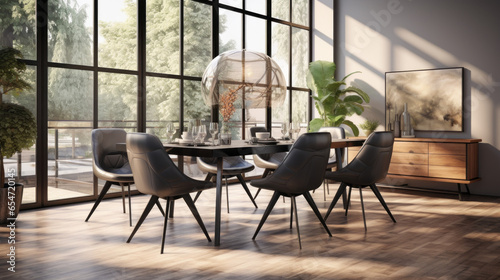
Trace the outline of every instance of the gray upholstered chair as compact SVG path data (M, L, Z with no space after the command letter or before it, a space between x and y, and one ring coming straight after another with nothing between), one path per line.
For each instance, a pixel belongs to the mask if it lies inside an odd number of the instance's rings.
M340 127L321 127L318 132L329 132L331 135L332 139L345 139L345 132L344 128ZM331 149L330 152L330 157L328 162L327 169L328 171L332 171L337 169L337 165L336 154L335 149ZM326 194L329 194L329 188L328 179L325 179L323 185L324 199L326 202ZM345 154L345 149L342 149L341 158L343 162Z
M108 128L106 129L96 129L92 130L91 137L92 149L93 155L92 159L94 175L98 178L105 181L105 184L93 206L85 221L88 221L112 185L120 185L122 189L123 211L125 214L125 194L124 187L126 184L128 188L129 206L129 218L130 226L132 226L131 206L130 195L130 184L134 183L132 172L125 152L117 150L116 143L125 143L127 133L122 129Z
M252 186L260 188L275 191L252 239L255 239L261 228L265 222L280 196L291 197L292 205L291 217L295 215L299 246L301 247L300 233L298 221L296 198L302 194L325 229L330 237L331 234L316 205L309 191L313 190L319 187L323 180L329 156L331 143L331 137L329 133L305 133L298 138L287 155L284 160L272 174L264 178L250 181ZM289 226L292 227L292 219Z
M172 201L179 198L183 198L205 235L208 241L211 241L207 231L189 193L214 187L211 182L194 180L181 172L173 162L160 141L156 136L144 133L129 133L126 140L127 152L130 164L135 180L135 185L140 193L152 195L145 209L133 231L127 241L129 243L148 215L154 205L158 202L159 198L166 199L167 203L166 208L167 213L164 216L164 223L162 239L161 253L163 253L167 226L169 206Z
M347 186L349 186L349 191L345 213L347 216L352 188L359 188L365 231L367 230L362 193L362 188L368 187L372 190L391 218L395 223L396 221L389 209L376 185L376 183L384 179L387 175L392 155L394 139L392 132L373 132L367 139L354 159L348 165L341 169L334 172L326 172L325 178L341 182L341 184L325 216L326 220L340 197L345 191Z
M229 210L228 178L235 176L238 180L256 208L258 207L243 178L242 174L252 171L255 167L254 165L246 161L237 155L232 157L227 157L223 158L223 170L222 175L225 180L226 190L226 194L227 210L229 214ZM197 158L197 163L198 167L202 172L206 172L207 174L205 181L210 181L212 177L216 176L217 172L217 158ZM198 199L202 191L199 191L196 195L194 201Z
M265 177L275 170L281 163L285 157L287 153L283 152L281 153L267 154L254 154L253 157L254 163L257 167L265 169L262 176L263 179ZM251 137L255 137L257 132L267 132L267 129L264 127L251 127L250 130ZM262 189L258 189L254 197L255 200Z

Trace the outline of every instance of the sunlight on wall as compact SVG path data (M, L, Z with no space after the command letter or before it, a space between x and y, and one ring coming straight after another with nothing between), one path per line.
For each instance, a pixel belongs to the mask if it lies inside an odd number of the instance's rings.
M313 45L314 49L313 56L313 61L318 60L322 60L333 61L333 2L327 4L320 1L315 1L314 6L313 17L315 20L313 24Z

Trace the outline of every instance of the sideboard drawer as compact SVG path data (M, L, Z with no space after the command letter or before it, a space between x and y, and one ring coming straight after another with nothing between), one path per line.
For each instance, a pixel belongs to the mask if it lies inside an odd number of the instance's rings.
M466 176L466 169L465 167L441 166L429 166L429 177L443 178L454 179L467 179Z
M404 142L403 142L395 142L394 145L393 149L393 153L411 153L424 154L428 154L429 150L429 144L427 143Z
M429 154L429 165L432 166L443 166L458 167L465 168L467 163L466 156L456 155L447 155L433 154Z
M429 174L428 165L415 165L405 164L391 163L389 167L389 169L388 173L393 174L407 175L416 176L428 176Z
M428 154L424 154L406 153L399 153L393 152L391 160L391 164L399 163L404 164L416 164L425 165L429 163L429 159Z
M460 155L465 156L466 154L466 144L454 143L429 143L429 153L431 154L435 154L456 155Z

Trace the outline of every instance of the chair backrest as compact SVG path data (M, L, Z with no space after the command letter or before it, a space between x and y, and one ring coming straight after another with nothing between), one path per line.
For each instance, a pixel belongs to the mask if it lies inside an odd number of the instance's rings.
M373 132L367 139L356 156L345 168L353 172L359 173L359 174L352 183L362 185L370 185L385 179L388 172L393 150L394 138L393 133L389 131Z
M154 135L143 133L128 133L126 139L127 152L137 189L140 193L155 195L161 197L165 197L176 192L168 190L180 186L183 180L188 184L191 179L185 175L179 170L165 150L159 138Z
M345 132L344 128L340 127L321 127L319 130L319 132L328 132L331 134L331 138L334 139L345 139ZM331 149L330 152L330 157L331 159L335 159L336 153L335 154L335 149ZM345 151L345 149L342 149L342 151L341 158L344 159Z
M106 128L104 129L94 129L91 134L91 138L93 157L93 166L94 174L99 178L106 180L109 178L103 178L103 173L109 172L114 173L121 169L124 170L128 170L128 168L122 168L129 164L126 153L122 151L117 150L116 143L125 143L127 134L125 130L113 128Z
M298 194L318 188L323 182L325 171L328 161L331 143L331 137L330 133L322 132L316 133L303 133L295 142L285 158L271 176L273 181L278 181L286 185L287 191L291 194Z
M268 132L268 130L264 127L251 127L250 129L250 133L251 137L256 137L256 133L259 132Z

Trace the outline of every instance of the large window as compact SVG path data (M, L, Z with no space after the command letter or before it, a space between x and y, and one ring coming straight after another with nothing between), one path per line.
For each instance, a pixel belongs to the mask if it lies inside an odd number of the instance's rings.
M191 119L198 119L208 123L213 118L211 108L204 104L201 94L200 82L205 68L214 57L225 51L244 48L268 54L277 61L286 77L288 92L284 105L271 109L270 120L266 120L269 110L239 108L232 117L233 136L241 139L248 136L250 126L271 124L274 133L279 136L280 122L301 121L305 133L309 111L309 92L305 83L305 75L310 56L309 0L89 0L67 0L31 1L17 0L0 3L2 46L12 46L22 51L28 67L26 76L33 86L33 90L22 95L2 97L5 102L15 102L27 106L38 117L38 143L43 145L22 152L6 161L10 166L18 166L25 188L23 203L30 207L35 207L95 199L103 183L93 178L92 169L90 131L95 128L115 127L133 131L144 131L155 134L164 139L166 122L173 122L177 129L176 138ZM192 170L191 176L200 176L194 164L184 170Z

